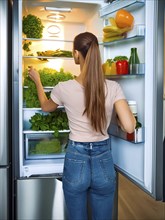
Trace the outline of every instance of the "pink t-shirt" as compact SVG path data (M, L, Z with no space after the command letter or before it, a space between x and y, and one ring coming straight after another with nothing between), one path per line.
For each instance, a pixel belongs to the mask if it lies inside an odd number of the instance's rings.
M51 93L51 98L56 104L64 106L68 117L70 131L69 138L71 140L81 142L90 142L101 141L106 139L110 137L109 136L107 132L107 128L108 128L111 120L113 109L114 103L119 100L121 99L125 99L125 97L122 90L120 86L117 82L109 80L106 80L107 87L105 84L106 92L106 99L105 103L106 107L107 127L105 131L103 136L100 132L96 132L92 127L89 120L86 116L86 114L83 115L83 114L85 107L84 102L85 104L84 95L84 87L80 84L74 79L75 80L69 80L65 82L61 82L56 85L53 89Z

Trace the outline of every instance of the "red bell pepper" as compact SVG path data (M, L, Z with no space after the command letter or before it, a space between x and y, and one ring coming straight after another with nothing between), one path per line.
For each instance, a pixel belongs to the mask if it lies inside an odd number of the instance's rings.
M129 72L129 65L127 60L119 60L116 62L116 66L117 74L128 74Z

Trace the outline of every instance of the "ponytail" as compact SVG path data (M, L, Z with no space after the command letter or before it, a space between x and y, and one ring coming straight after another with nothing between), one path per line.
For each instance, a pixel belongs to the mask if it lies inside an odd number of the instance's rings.
M94 35L88 32L86 32L79 35L75 38L74 45L74 49L80 51L83 56L85 60L85 62L82 71L83 71L85 76L84 80L85 94L85 109L83 114L87 113L86 114L90 121L92 126L97 132L101 132L103 135L103 130L105 129L106 123L105 101L105 80L103 72L99 47L97 39ZM79 48L75 47L78 45Z

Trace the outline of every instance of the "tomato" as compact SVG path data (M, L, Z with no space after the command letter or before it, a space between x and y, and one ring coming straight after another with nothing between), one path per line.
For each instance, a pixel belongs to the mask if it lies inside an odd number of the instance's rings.
M117 74L128 74L129 72L129 65L127 60L120 60L116 62L116 68Z
M123 9L119 9L121 10L118 10L115 17L115 21L118 28L122 28L131 27L133 26L134 18L131 13Z

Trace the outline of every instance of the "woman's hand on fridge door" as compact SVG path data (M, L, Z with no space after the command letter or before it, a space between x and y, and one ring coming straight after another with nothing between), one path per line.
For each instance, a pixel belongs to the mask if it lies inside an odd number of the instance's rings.
M27 67L29 68L28 71L29 77L33 80L36 85L41 82L40 80L40 76L38 72L38 71L31 66Z
M134 132L134 131L136 124L136 120L130 109L126 100L122 99L115 102L115 109L118 119L118 124L124 132L130 133Z

